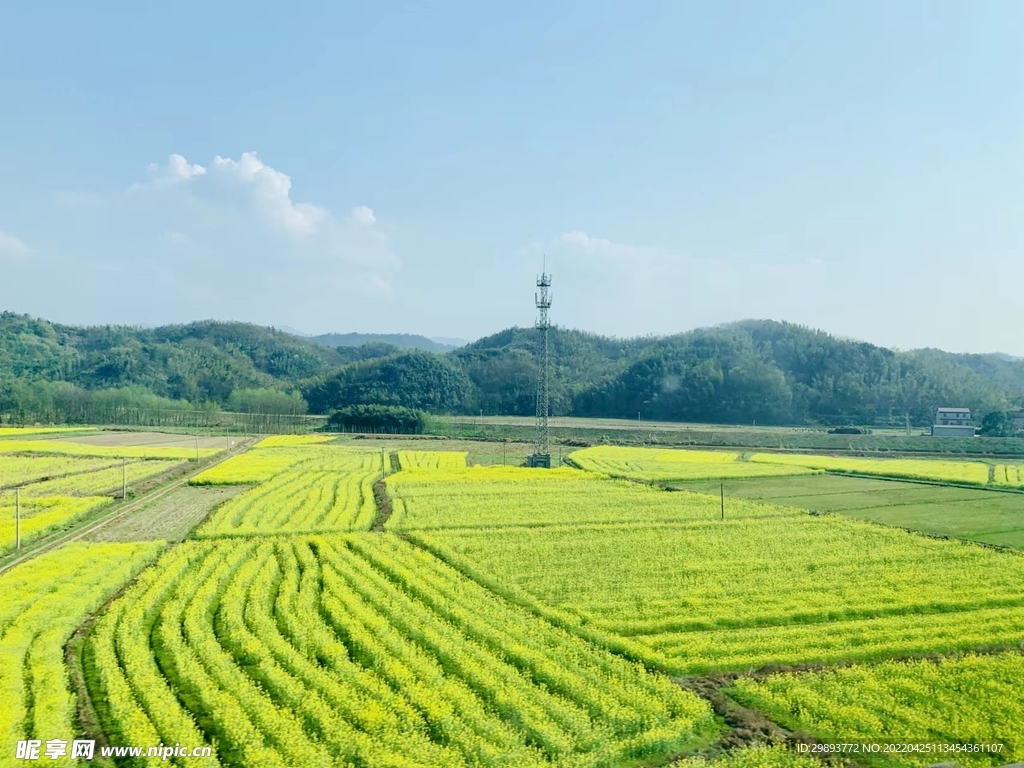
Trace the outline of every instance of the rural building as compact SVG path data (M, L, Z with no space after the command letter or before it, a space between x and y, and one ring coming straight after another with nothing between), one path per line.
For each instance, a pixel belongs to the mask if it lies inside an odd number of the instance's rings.
M931 434L938 437L974 437L975 429L971 424L971 413L969 408L940 407L936 409L936 414Z
M945 426L962 426L971 424L971 413L969 408L959 408L941 407L937 409L934 424Z

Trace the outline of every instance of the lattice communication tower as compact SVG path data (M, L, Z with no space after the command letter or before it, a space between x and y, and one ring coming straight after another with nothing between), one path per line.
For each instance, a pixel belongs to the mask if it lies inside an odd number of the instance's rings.
M546 265L536 283L539 292L535 293L535 304L539 312L536 326L542 336L542 358L538 377L536 423L533 454L527 458L529 466L551 468L551 459L549 441L549 311L551 304L550 287L553 279L546 271Z

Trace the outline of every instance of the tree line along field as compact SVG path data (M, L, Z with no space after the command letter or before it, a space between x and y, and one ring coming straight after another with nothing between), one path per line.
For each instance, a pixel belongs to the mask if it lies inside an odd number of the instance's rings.
M43 726L76 735L75 699L91 704L97 719L85 732L110 744L210 744L209 766L677 766L681 768L810 768L819 762L782 745L718 751L714 746L728 731L705 700L672 679L725 674L725 695L787 728L822 740L1001 741L1003 753L956 756L965 766L1000 765L1023 757L1024 694L1019 689L1024 631L1024 555L961 541L929 537L835 514L816 514L791 500L822 482L822 498L843 496L832 483L868 483L861 496L901 487L908 503L944 505L937 492L1016 498L1017 494L837 476L820 467L751 461L751 456L582 451L569 458L580 467L549 470L472 463L473 451L435 452L406 445L382 456L378 443L315 435L274 437L193 477L190 485L109 526L109 538L135 542L72 544L0 574L0 588L19 594L0 619L24 631L0 634L0 686L10 694L2 725L9 739L52 738ZM772 467L788 474L691 480L690 487L744 484L752 498L720 496L661 488L676 465ZM62 645L74 629L129 580L132 584L88 623L82 653L85 686L71 684ZM926 755L883 755L870 764L916 767L942 761ZM393 513L381 519L385 496Z

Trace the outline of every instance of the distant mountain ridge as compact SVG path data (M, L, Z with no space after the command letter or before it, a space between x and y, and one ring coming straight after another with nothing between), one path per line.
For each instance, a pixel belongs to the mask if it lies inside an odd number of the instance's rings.
M148 408L229 408L291 413L303 409L322 414L350 405L405 405L440 413L531 415L535 413L540 335L536 328L509 328L456 349L416 334L324 334L312 339L253 324L211 321L151 328L121 326L73 327L4 311L0 316L0 412L18 420L51 418L92 399L114 406L130 402ZM987 412L1024 406L1024 361L1000 354L956 354L933 349L897 351L789 323L749 320L667 336L619 339L558 327L551 329L551 402L553 415L634 418L741 424L901 424L907 414L916 425L928 425L937 406L965 406L974 410L976 425Z
M339 347L359 347L368 343L381 343L390 344L401 349L412 349L430 352L445 353L457 349L456 345L441 342L415 334L344 333L346 334L331 333L306 337L315 343L334 348Z

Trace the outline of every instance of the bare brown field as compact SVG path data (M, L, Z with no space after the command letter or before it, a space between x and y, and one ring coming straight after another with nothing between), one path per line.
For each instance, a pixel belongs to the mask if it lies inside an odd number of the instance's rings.
M198 487L183 485L126 517L113 521L90 534L85 540L92 541L120 542L153 540L180 541L216 507L225 501L249 489L249 486L212 486Z
M85 445L122 447L135 446L181 448L195 448L197 437L192 435L151 432L117 431L108 431L74 438L61 436L61 440ZM198 436L198 448L224 449L231 447L232 443L236 444L244 438L236 436L227 437L221 436Z

